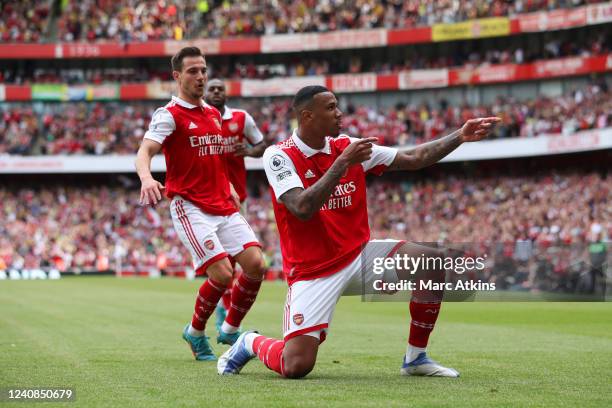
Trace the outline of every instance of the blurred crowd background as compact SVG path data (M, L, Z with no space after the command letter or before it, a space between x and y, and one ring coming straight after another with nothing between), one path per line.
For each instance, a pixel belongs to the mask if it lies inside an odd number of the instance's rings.
M20 2L4 1L0 3L3 18L0 24L0 37L3 42L96 41L103 40L132 41L265 35L289 33L318 32L352 29L385 28L407 28L431 25L437 23L450 23L479 18L507 16L536 11L578 7L585 4L602 3L597 0L520 0L516 1L498 0L441 0L437 1L419 0L390 0L386 1L364 0L300 0L289 2L274 0L235 1L229 0L182 0L176 1L150 0L25 0Z
M608 82L598 81L583 88L573 90L559 97L540 96L534 99L521 100L511 96L498 96L492 103L475 106L468 103L454 105L443 99L430 103L410 104L398 103L394 106L378 108L374 106L344 103L343 132L362 137L377 137L380 144L393 146L428 142L454 130L471 117L500 116L503 122L494 131L493 138L534 137L553 134L570 135L580 130L603 129L612 126L612 101ZM156 102L110 103L82 103L48 104L0 104L0 153L27 155L52 154L87 154L91 155L132 154L137 150L154 110L160 105ZM284 140L296 126L289 98L277 99L267 103L257 100L245 100L235 107L241 107L251 113L262 131L277 141Z
M462 39L358 48L253 53L239 52L212 52L207 58L210 76L236 81L373 73L380 77L418 70L460 69L470 73L480 69L552 62L552 77L518 82L512 79L443 88L363 91L340 94L344 132L355 137L377 137L380 144L402 147L427 142L455 130L471 117L498 116L502 119L491 138L507 140L549 140L591 130L602 132L581 133L589 143L604 137L612 126L611 68L612 24L604 19L546 32L545 26L562 13L584 6L609 2L590 0L384 0L299 0L288 2L273 0L42 0L0 1L0 44L88 44L117 43L123 47L153 41L252 37L296 33L317 33L363 29L410 29L491 17L512 17L540 11L538 28L485 38ZM606 282L606 263L612 255L611 149L552 157L517 158L437 165L429 170L400 176L389 175L369 180L368 202L373 236L444 244L472 242L491 255L489 261L495 273L479 277L504 289L536 291L593 292L596 281ZM133 174L16 174L0 173L0 270L51 267L64 271L182 271L190 266L190 257L173 230L166 199L154 208L137 205L139 184ZM167 54L157 56L112 58L88 56L38 58L2 56L0 71L0 169L4 158L28 156L34 159L54 155L111 157L135 154L154 110L168 102L153 92L142 99L113 96L97 101L75 101L65 94L34 96L33 87L42 84L65 86L110 85L166 86L172 79ZM281 276L282 263L277 229L263 172L250 171L247 219L262 242L271 278ZM229 106L247 109L269 141L284 141L296 126L289 97L251 97L230 99ZM24 88L29 98L19 94L8 101L7 87ZM606 61L596 70L584 58Z
M469 176L442 172L431 177L386 177L371 179L368 188L368 204L373 238L393 238L444 244L479 243L479 248L490 255L496 271L490 278L501 284L507 275L521 267L526 249L544 251L551 273L537 278L535 269L512 284L526 290L550 283L545 278L570 279L573 266L589 261L589 245L605 242L612 234L612 208L609 198L612 193L612 179L601 172L576 169L549 172L542 169L510 175L503 169L490 171L482 167ZM139 184L135 179L123 176L106 186L95 183L87 187L82 179L76 184L26 187L21 184L0 190L0 216L4 221L0 226L0 269L54 267L60 270L106 270L120 266L122 270L138 271L151 269L170 270L183 268L190 263L190 257L176 235L169 214L169 200L164 200L154 208L138 205ZM268 268L278 276L282 268L277 228L266 183L261 174L250 179L247 219L262 243ZM569 251L567 256L558 256L560 250ZM513 265L510 269L505 263L510 261Z

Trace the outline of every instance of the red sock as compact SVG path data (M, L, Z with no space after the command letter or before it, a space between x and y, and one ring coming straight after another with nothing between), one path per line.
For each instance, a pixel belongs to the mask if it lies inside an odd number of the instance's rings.
M418 303L411 299L410 304L411 323L409 337L409 344L415 347L425 348L427 345L429 337L434 328L437 319L439 314L441 303Z
M251 307L255 300L261 285L262 281L250 278L243 272L235 281L232 289L231 298L231 306L228 311L226 322L235 327L239 327L243 319Z
M231 302L231 296L232 290L228 288L229 289L226 289L221 298L223 305L226 310L230 310Z
M253 342L253 350L259 359L263 362L265 366L283 376L284 361L283 360L283 354L285 342L283 340L279 340L262 336L257 336Z
M195 311L192 320L192 327L197 330L204 330L207 320L215 309L218 302L226 288L225 286L209 278L200 287L195 306Z

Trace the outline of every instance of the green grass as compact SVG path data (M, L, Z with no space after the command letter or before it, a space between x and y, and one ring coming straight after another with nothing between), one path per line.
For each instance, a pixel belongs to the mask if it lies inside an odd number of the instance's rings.
M76 389L76 401L72 403L54 403L49 406L86 407L147 406L239 407L338 406L449 406L497 406L612 407L612 303L446 303L430 343L430 356L462 372L460 379L405 378L398 374L408 332L408 307L401 303L361 303L359 297L345 298L339 303L330 334L321 349L315 370L304 380L285 380L268 370L257 360L252 361L238 377L218 377L214 364L194 361L180 334L191 313L197 282L168 279L65 278L59 281L0 281L0 387L72 387ZM281 283L264 284L259 298L243 325L271 336L280 336L285 285ZM0 402L2 406L22 407L27 404ZM214 347L218 353L226 348Z

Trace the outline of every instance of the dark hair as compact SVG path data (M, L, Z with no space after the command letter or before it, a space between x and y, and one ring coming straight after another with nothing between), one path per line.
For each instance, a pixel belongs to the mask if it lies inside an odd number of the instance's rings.
M171 66L173 71L182 71L183 64L183 60L185 57L200 56L204 56L200 49L197 47L184 47L177 53L172 57L171 62Z
M296 94L293 100L292 106L294 110L298 113L302 109L312 100L315 95L325 92L330 92L326 87L318 85L312 85L301 88Z

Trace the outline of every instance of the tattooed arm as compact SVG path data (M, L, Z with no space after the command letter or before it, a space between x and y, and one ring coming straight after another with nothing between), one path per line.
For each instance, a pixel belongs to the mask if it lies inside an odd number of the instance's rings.
M410 150L398 153L395 159L388 168L387 171L400 170L417 170L431 165L436 163L449 154L464 142L469 142L482 140L489 135L492 129L501 119L494 117L488 117L468 120L462 128L446 136L434 141L419 145Z
M332 194L333 190L348 167L345 162L341 162L340 160L336 160L330 169L325 173L323 177L310 187L306 189L300 188L293 188L282 195L280 199L290 212L298 218L303 221L310 219L323 205L328 198Z
M354 142L349 145L320 179L313 185L306 189L297 187L289 190L280 196L280 200L286 206L289 211L299 219L304 221L310 219L323 205L330 196L341 178L347 169L351 166L362 162L370 158L372 151L372 142L376 142L377 138L366 138Z

